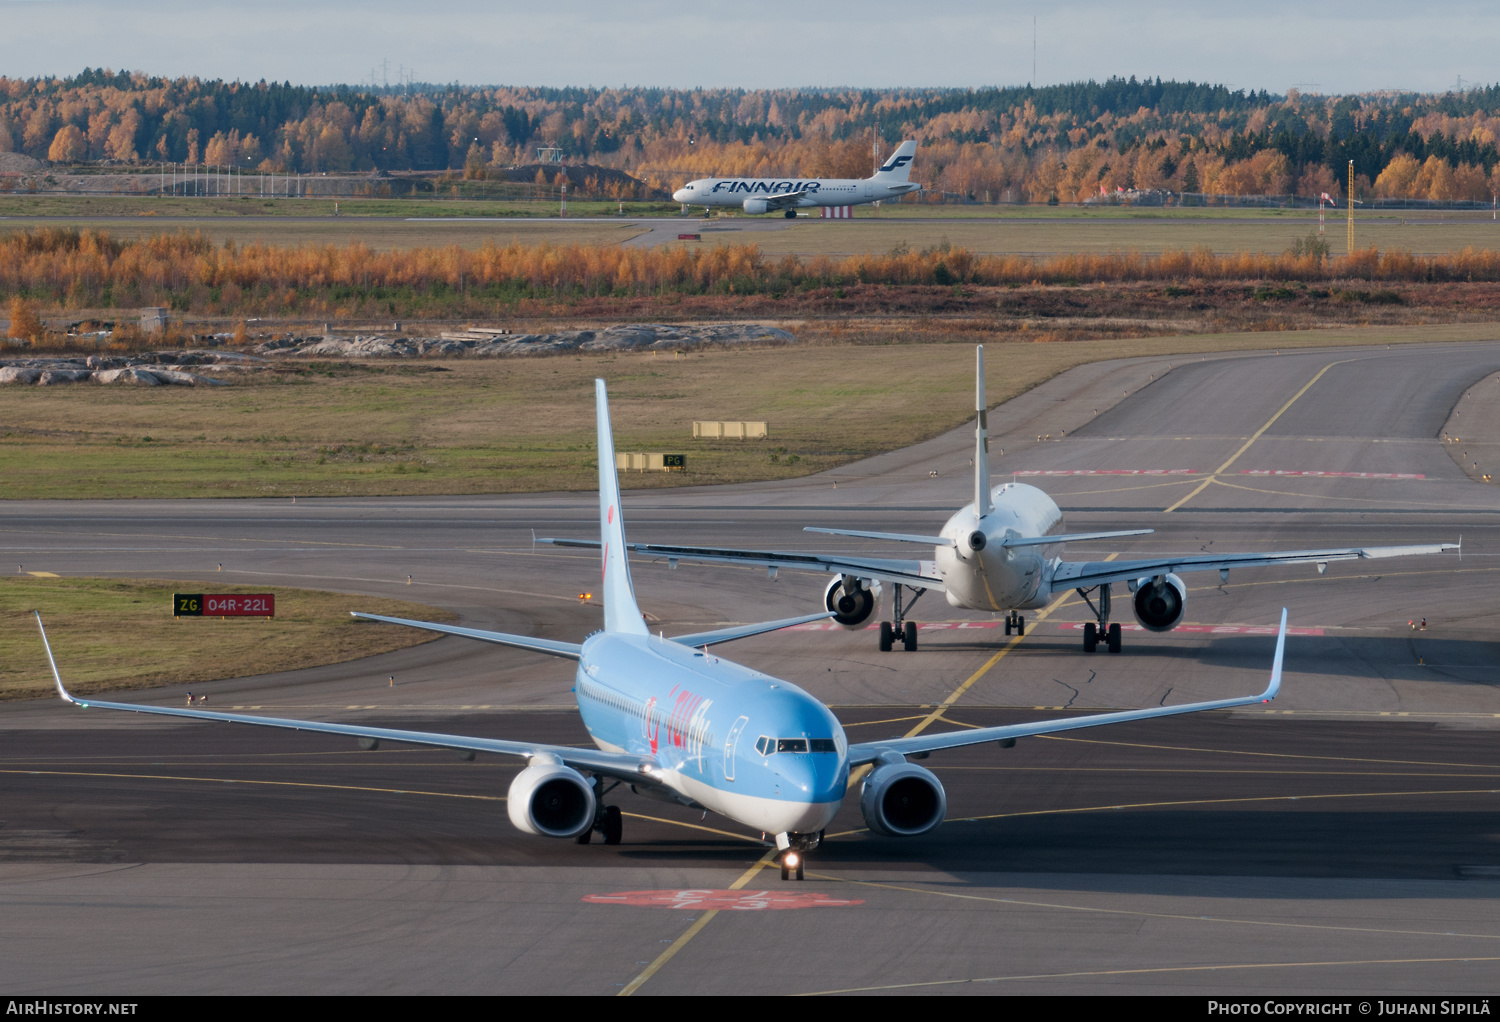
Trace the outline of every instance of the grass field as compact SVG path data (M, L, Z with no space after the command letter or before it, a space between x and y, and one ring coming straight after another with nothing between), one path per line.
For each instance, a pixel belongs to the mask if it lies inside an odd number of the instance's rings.
M857 221L794 221L781 230L714 233L715 242L754 243L767 255L843 255L885 252L904 246L915 251L943 244L977 253L1038 255L1138 251L1150 254L1205 247L1217 253L1248 252L1278 253L1290 248L1294 240L1317 232L1316 215L1300 210L1299 215L1263 219L1235 218L1166 217L1134 219L1083 216L1035 222L1001 219L983 221L870 219ZM1470 220L1402 224L1400 219L1381 218L1357 221L1355 246L1433 254L1476 248L1500 248L1500 223ZM1345 224L1333 220L1324 236L1334 254L1343 254L1346 244Z
M0 408L0 474L12 498L77 498L480 493L586 489L595 486L591 380L598 375L610 382L618 451L686 453L686 474L627 474L625 487L739 482L801 475L927 439L964 421L970 413L972 342L990 342L989 395L998 403L1076 365L1116 357L1228 350L1493 338L1493 324L1464 324L1198 335L1022 344L982 330L926 331L927 343L903 343L903 328L865 330L858 339L893 343L836 343L843 334L820 334L828 343L747 350L717 350L684 356L640 354L356 365L316 362L304 375L284 374L226 388L130 390L88 386L6 388ZM765 441L694 441L690 429L694 419L768 420L771 436Z
M1142 211L1070 209L1049 215L1047 207L1024 207L1026 214L1012 214L1013 207L939 207L911 206L848 221L746 217L683 220L682 233L704 232L702 242L677 242L675 228L660 234L663 243L697 245L755 243L768 255L839 255L888 252L903 246L915 250L950 244L976 253L1044 255L1060 253L1134 251L1150 253L1206 247L1216 252L1280 252L1317 230L1317 215L1307 210ZM649 228L635 219L612 217L615 222L545 219L498 223L467 220L428 209L441 203L412 203L396 214L331 216L332 208L315 210L322 200L307 200L307 211L198 211L179 208L192 200L160 200L174 209L157 216L105 213L102 200L87 200L94 208L62 222L0 213L0 235L45 225L105 231L126 239L180 230L200 231L217 243L265 242L276 245L363 243L377 250L448 246L478 248L487 243L611 244L637 238ZM1360 215L1356 223L1356 246L1430 254L1500 246L1500 222L1471 215L1420 214L1409 218L1382 213ZM1335 255L1345 251L1345 225L1331 215L1325 237ZM965 211L1003 209L1005 216ZM471 210L463 216L489 216L495 213Z
M409 602L275 586L276 616L272 619L172 618L173 592L257 593L269 590L150 579L42 578L20 575L0 579L0 700L43 697L55 690L31 610L40 611L63 678L71 691L80 694L249 676L348 661L432 641L432 634L398 626L359 621L348 616L351 609L435 621L454 621L454 614Z

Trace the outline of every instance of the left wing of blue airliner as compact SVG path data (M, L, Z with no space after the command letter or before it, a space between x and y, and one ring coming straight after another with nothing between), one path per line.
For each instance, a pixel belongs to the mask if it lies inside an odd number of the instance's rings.
M888 753L905 756L992 742L1007 742L1016 739L1090 727L1268 702L1279 693L1287 628L1287 610L1283 608L1269 682L1265 690L1257 695L1051 720L885 740L855 744L849 747L850 767L871 763Z
M36 616L59 696L66 702L84 709L94 708L232 723L256 725L300 731L346 736L373 741L388 741L439 748L513 756L525 759L552 758L574 768L628 781L651 777L659 767L651 757L586 748L480 738L449 734L270 717L184 708L113 702L74 696L64 686L38 612Z

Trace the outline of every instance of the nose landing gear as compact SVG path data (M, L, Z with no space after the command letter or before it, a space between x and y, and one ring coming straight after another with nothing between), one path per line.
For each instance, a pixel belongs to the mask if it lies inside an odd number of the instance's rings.
M799 881L804 880L806 854L820 846L825 831L820 831L815 834L783 833L776 836L776 844L781 850L778 859L782 881L786 881L794 878Z
M1017 612L1013 611L1007 615L1005 626L1005 635L1011 635L1013 629L1016 636L1024 636L1025 632L1025 618Z

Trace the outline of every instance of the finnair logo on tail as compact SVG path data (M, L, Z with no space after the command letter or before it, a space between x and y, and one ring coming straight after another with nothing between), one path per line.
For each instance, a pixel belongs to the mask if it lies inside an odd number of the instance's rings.
M886 173L896 170L910 162L914 158L910 155L898 155L889 162L879 168L879 172Z

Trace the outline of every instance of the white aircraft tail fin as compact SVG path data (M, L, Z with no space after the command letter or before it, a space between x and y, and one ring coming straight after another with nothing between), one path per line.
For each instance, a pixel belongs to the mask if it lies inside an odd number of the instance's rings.
M987 407L985 383L984 349L980 344L976 350L977 363L976 378L976 445L974 457L975 479L975 518L983 518L993 509L990 498L991 489L988 459Z
M913 140L905 140L897 149L874 173L873 179L885 182L905 182L909 180L910 166L917 149L917 142Z
M637 604L628 567L627 548L620 507L620 495L605 380L596 379L596 405L602 568L602 596L605 631L638 634L649 634Z

